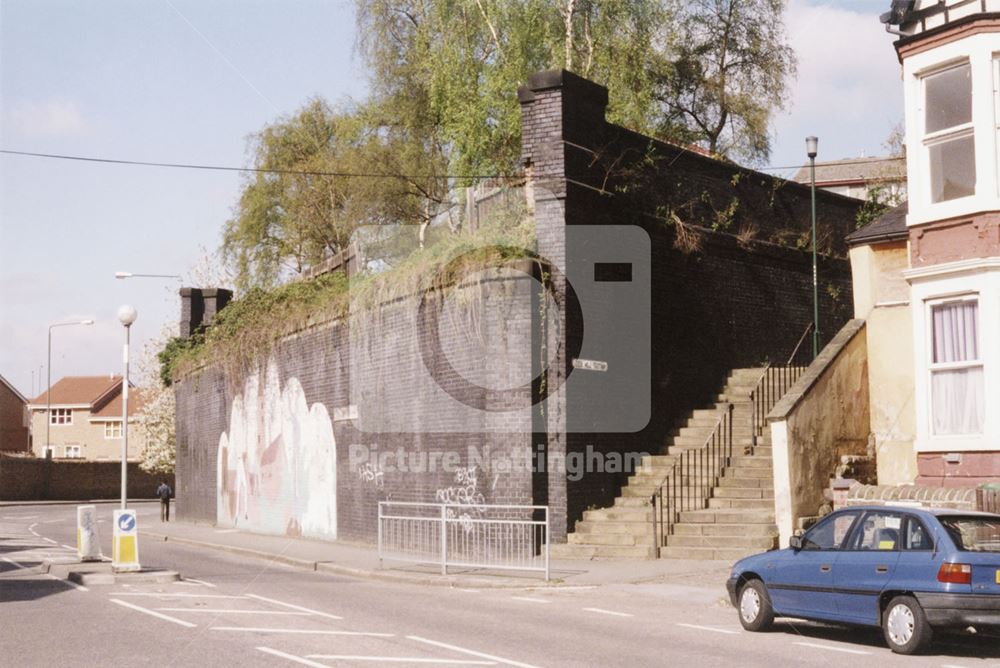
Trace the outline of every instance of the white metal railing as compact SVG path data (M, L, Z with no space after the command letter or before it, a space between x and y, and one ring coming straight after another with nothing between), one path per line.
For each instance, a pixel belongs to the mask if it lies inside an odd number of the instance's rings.
M383 560L389 560L440 565L441 573L446 575L448 567L461 567L543 572L546 582L549 578L549 513L548 506L426 503L383 501L378 504L378 557L381 566Z

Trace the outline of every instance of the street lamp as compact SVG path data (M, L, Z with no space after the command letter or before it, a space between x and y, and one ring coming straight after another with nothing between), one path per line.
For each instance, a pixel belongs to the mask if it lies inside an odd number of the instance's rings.
M51 445L50 438L50 430L52 421L51 406L51 362L52 340L52 328L77 325L94 325L94 319L88 319L86 320L65 322L50 324L48 331L48 351L47 374L47 389L46 396L47 400L46 417L47 422L46 427L46 454L50 449Z
M183 278L179 275L159 274L147 274L119 271L115 273L115 279L124 279L137 277L144 278L170 278L180 280Z
M125 340L123 352L124 373L122 381L122 402L123 406L122 419L121 475L121 509L126 510L127 490L127 454L128 432L128 400L129 378L129 354L130 328L137 318L137 312L135 308L129 305L124 305L119 308L117 315L119 320L125 329Z
M813 292L813 360L819 355L820 334L819 321L818 288L817 257L816 193L815 161L818 151L818 138L814 136L806 137L807 152L810 162L811 186L812 270Z

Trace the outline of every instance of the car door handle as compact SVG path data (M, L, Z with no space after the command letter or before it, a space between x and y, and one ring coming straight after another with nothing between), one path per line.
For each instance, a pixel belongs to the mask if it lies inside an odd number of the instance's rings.
M879 565L877 566L876 567L876 572L881 574L888 573L888 567L884 565Z
M824 573L826 573L831 572L832 568L831 565L821 565L820 567L820 571Z

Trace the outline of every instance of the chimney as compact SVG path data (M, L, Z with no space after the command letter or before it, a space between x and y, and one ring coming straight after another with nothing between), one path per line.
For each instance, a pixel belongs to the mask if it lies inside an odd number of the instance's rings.
M187 338L211 325L219 312L231 301L233 294L232 290L217 288L187 288L180 288L181 306L180 329L179 334L181 338Z

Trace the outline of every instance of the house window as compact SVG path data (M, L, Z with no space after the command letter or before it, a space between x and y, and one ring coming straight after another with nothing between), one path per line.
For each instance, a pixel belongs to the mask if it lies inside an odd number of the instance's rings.
M983 371L979 347L978 301L975 297L931 304L932 347L930 364L931 382L931 414L933 434L941 436L982 433L985 409Z
M50 424L55 425L72 425L72 409L64 408L57 408L52 410L50 417Z
M81 449L79 445L66 445L65 448L65 458L81 458Z
M107 439L117 439L122 438L122 425L121 421L110 421L104 423L105 437Z
M966 62L924 77L924 144L927 150L929 166L931 202L936 203L973 195L975 191L976 177L974 135L972 120L972 94L971 65Z

